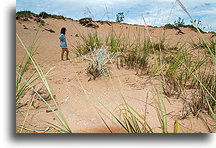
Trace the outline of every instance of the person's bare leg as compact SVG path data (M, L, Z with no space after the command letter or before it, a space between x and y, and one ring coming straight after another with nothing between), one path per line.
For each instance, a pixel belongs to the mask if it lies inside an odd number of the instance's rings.
M65 50L63 47L62 49L61 56L61 60L65 60L63 59Z
M66 60L69 60L69 51L66 47L65 49L66 53Z

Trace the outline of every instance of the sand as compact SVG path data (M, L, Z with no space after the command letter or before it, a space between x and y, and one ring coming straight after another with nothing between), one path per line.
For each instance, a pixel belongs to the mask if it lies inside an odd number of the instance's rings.
M189 28L180 28L185 34L177 34L176 29L165 29L162 27L151 27L114 23L111 26L106 23L97 22L99 28L95 29L84 27L78 21L66 19L67 20L61 20L50 18L45 19L46 24L40 29L34 20L25 21L16 20L16 31L23 41L26 47L30 46L38 29L37 41L34 47L36 50L34 57L41 67L44 73L48 73L46 78L53 93L73 133L108 133L110 132L100 117L104 119L114 133L119 133L126 132L116 121L106 109L106 108L119 117L119 108L124 104L124 100L139 112L143 116L156 133L161 133L162 131L156 110L157 107L156 102L158 94L156 93L155 88L160 88L160 82L154 76L144 75L141 76L137 75L135 70L123 68L118 69L115 64L108 63L111 73L111 77L102 77L89 81L89 76L85 73L89 62L73 53L74 48L80 40L81 36L76 35L85 34L96 31L101 38L106 38L113 28L116 34L120 34L129 40L135 40L137 34L141 34L142 39L150 35L153 41L157 41L164 36L168 45L175 45L178 41L186 47L190 47L191 38L197 42L198 38L197 32L193 31ZM18 103L23 103L27 102L27 105L16 110L16 122L17 128L16 132L21 132L18 126L22 125L27 114L25 127L29 129L23 129L22 132L26 133L44 130L51 126L47 122L60 125L59 121L44 103L30 88L24 94ZM190 115L184 119L179 120L179 132L186 133L207 133L213 128L214 122L206 113L200 113L200 118ZM173 132L174 121L184 114L184 100L165 96L165 103L167 110L168 131ZM70 60L66 61L61 61L60 55L61 51L58 38L61 26L67 28L66 34L70 52ZM16 60L19 64L26 52L17 38L16 45ZM32 86L46 95L47 91L39 78ZM28 77L35 69L33 65L30 65L26 73ZM44 131L48 133L59 132L52 128ZM202 34L206 38L210 38L212 34ZM52 29L56 33L52 33L44 29ZM30 103L34 97L34 106ZM54 106L53 102L49 99L49 103Z

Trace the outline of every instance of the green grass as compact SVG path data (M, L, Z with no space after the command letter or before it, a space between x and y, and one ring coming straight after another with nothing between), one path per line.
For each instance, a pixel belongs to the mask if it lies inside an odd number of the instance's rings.
M85 36L81 34L79 35L81 38L81 43L78 43L78 45L74 47L75 49L74 51L77 56L85 55L85 54L89 52L95 48L99 48L102 44L97 33L98 32L91 33L93 32L91 32L86 35L88 36Z
M125 103L120 109L119 107L120 117L118 117L111 112L105 105L101 103L102 106L106 109L125 131L125 132L130 133L153 133L153 129L151 127L145 119L144 117L125 101ZM110 128L107 123L103 120L108 128L110 129Z
M35 45L38 39L37 40L38 36L37 38L38 34L38 31L37 31L31 43L27 49L29 54L30 55L24 55L24 56L20 63L18 63L16 67L17 67L16 82L16 102L18 102L20 98L23 94L28 88L28 86L27 84L23 82L23 77L25 77L27 69L28 69L31 64L31 59L34 55L35 51L36 53ZM35 73L34 71L28 78L26 78L28 83L31 84L39 77L34 77Z
M205 63L206 59L203 59L199 61L192 59L188 53L186 52L179 51L174 55L173 55L171 60L169 61L169 65L166 71L165 77L167 81L164 83L172 85L174 90L179 92L180 93L189 86L190 86L191 89L193 85L192 77L193 79L193 75L192 74L196 73L204 63ZM167 88L171 91L173 89Z
M159 120L162 128L162 132L164 133L168 133L168 127L167 114L164 97L162 83L160 86L160 90L156 90L157 94L156 107L156 109L158 117ZM175 129L174 131L176 131Z
M189 13L183 4L178 0L177 1L180 6L185 12L189 17L194 24L193 24L195 28L196 28L198 32L201 37L201 42L205 45L203 46L207 48L205 49L209 52L214 63L215 68L214 71L214 77L216 77L216 56L214 52L215 50L216 52L216 48L215 44L212 49L210 44L206 41L202 35L202 33L199 28L195 23L193 19L190 15ZM213 104L214 108L216 103L216 99L214 95L214 92L209 91L207 87L207 84L203 84L205 83L200 79L199 78L197 75L193 75L196 80L198 81L204 92L210 96L210 99L214 102L214 106ZM207 104L213 119L215 120L216 123L216 115L215 108L214 109L209 102L209 101L206 97L206 102ZM211 84L210 85L212 88Z
M110 53L111 52L124 52L122 51L123 49L124 48L120 48L121 44L121 37L120 36L116 36L118 35L112 30L106 38L106 44L109 48Z

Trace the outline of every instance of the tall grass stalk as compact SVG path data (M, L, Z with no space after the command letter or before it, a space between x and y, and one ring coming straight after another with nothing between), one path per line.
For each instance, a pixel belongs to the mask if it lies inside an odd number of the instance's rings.
M216 55L214 55L212 51L211 50L211 49L206 41L202 35L202 34L199 28L192 17L191 16L189 12L187 11L186 7L182 4L180 0L176 0L180 6L185 12L189 17L190 18L192 23L193 23L193 25L196 29L201 37L202 40L204 44L207 48L212 58L215 62L216 64Z
M202 35L202 34L199 28L195 23L195 22L187 10L184 6L180 1L181 0L177 0L177 1L182 9L184 10L191 20L192 23L193 21L193 25L196 29L201 37L202 41L207 48L208 52L210 53L211 57L214 62L215 66L215 74L214 74L216 78L216 57L213 53L211 49L206 41ZM210 96L215 103L216 105L216 99L210 91L209 93L209 91L199 78L194 74L193 75L203 88ZM209 109L211 112L212 116L216 123L216 112L215 114L214 110L209 103L209 102L206 98L207 104L208 102ZM216 45L215 44L214 48L216 52ZM216 54L216 53L215 51L215 54Z
M59 107L53 95L49 85L46 79L44 74L36 60L33 58L27 49L22 40L16 32L16 35L26 52L30 59L37 71L41 79L48 91L54 103L56 108L57 108L59 115L57 114L56 113L54 110L44 98L32 87L31 87L36 94L43 100L52 111L60 122L64 127L65 128L67 132L71 133L71 130L66 120L65 119L64 114L63 116L62 112ZM25 82L30 86L31 86L27 81Z
M167 124L168 126L167 121L167 114L166 107L164 101L163 91L162 84L160 85L160 89L159 93L158 90L156 90L156 88L155 87L156 93L157 91L157 96L156 105L158 117L161 124L162 129L163 133L168 133L168 129Z
M37 49L33 50L33 49L37 41L37 39L38 31L37 31L31 44L28 48L27 50L29 51L29 56L26 53L24 56L22 60L17 66L19 67L18 71L19 75L16 75L16 103L20 98L21 96L28 87L27 87L26 83L22 83L22 78L27 70L27 69L29 66L31 61L30 57L33 57L34 54L36 50ZM37 77L33 79L33 77L35 73L34 71L31 76L28 78L28 82L32 83L39 77ZM26 54L27 55L27 59L26 56Z
M16 95L16 102L18 102L18 101L24 92L28 87L27 83L24 83L21 87L20 85L20 88L17 86L21 84L17 84ZM37 77L33 79L33 75L34 76L36 72L33 72L32 74L27 80L28 83L31 84L36 80L40 77ZM21 81L23 79L23 75L22 77L23 74L19 74L20 78Z

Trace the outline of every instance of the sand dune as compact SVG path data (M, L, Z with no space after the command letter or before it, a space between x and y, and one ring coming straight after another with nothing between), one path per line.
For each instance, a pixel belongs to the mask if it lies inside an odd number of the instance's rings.
M192 50L190 44L191 40L198 41L199 37L198 33L190 28L180 28L184 34L178 34L178 31L174 29L165 29L162 27L149 27L117 23L111 23L111 25L105 22L94 22L100 27L96 29L83 26L77 21L68 19L64 20L61 19L47 18L45 25L41 27L32 19L28 21L16 20L16 32L28 48L31 44L38 29L37 41L34 46L35 52L34 57L41 67L44 73L49 72L46 77L52 91L65 117L73 132L78 133L109 133L109 132L99 115L100 114L114 132L119 133L125 131L101 104L103 104L116 115L119 116L119 106L124 103L124 99L143 116L144 116L155 132L161 133L162 131L156 110L156 101L158 96L154 88L160 88L160 83L156 76L146 75L137 75L135 70L131 69L123 68L118 69L115 64L109 63L108 65L111 71L111 77L102 77L89 81L89 77L86 72L89 62L73 53L74 47L81 43L81 35L87 35L88 33L97 31L98 35L101 39L105 39L113 29L116 34L128 39L132 42L137 39L137 35L140 34L140 40L150 36L155 43L163 37L165 38L165 44L172 46L179 42L178 46L183 45L196 56L198 52L202 55L202 51ZM209 129L214 129L214 122L209 115L203 112L197 117L190 115L186 118L180 118L184 113L185 100L165 96L165 102L167 113L168 128L169 132L173 132L173 128L175 120L179 119L179 127L179 132L188 133L209 133ZM28 101L27 105L16 110L16 126L22 125L30 104L32 98L35 98L34 105L31 105L27 119L24 126L32 129L43 130L48 128L47 121L60 126L58 121L54 115L38 96L31 90L25 92L19 102L21 104ZM70 60L66 61L60 61L61 48L59 46L59 40L58 38L61 27L67 27L66 35L70 52ZM17 38L16 45L16 60L18 64L23 58L25 51ZM43 94L46 95L46 90L39 78L32 85ZM31 64L25 75L29 75L36 69ZM207 33L202 36L207 39L211 39L212 33ZM45 132L58 132L52 128ZM31 132L33 131L23 129L23 132ZM50 29L56 31L51 34ZM18 133L21 128L17 128ZM191 90L186 93L190 94ZM53 105L52 101L49 102Z

